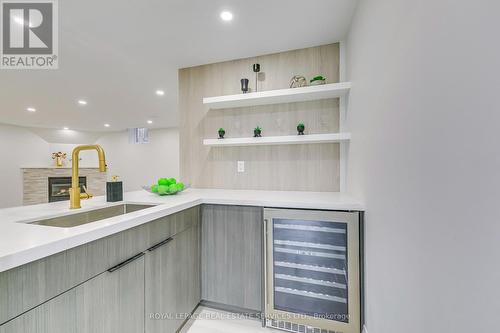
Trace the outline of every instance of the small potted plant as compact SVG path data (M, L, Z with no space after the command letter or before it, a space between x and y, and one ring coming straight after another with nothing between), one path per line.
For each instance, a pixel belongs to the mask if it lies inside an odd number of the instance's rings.
M326 84L326 78L321 75L319 75L310 80L310 85L321 85Z
M254 137L261 137L262 130L258 125L254 130Z
M224 136L226 132L225 131L223 128L219 128L218 132L219 138L220 139L224 139Z
M297 126L298 135L304 135L305 125L303 123L299 123Z

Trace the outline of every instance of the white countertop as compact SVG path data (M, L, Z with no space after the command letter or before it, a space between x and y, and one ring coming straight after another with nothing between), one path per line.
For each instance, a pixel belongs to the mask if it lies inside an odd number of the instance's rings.
M96 197L90 200L82 200L82 209L75 211L69 209L69 202L64 202L0 209L0 272L46 257L71 248L87 243L201 204L243 205L269 207L360 211L364 209L362 205L348 194L328 192L257 191L251 190L237 190L195 189L191 188L173 196L165 196L161 197L144 191L129 192L124 194L124 201L128 203L158 204L151 208L70 228L51 227L29 224L29 222L59 216L66 215L123 203L105 203L105 197Z

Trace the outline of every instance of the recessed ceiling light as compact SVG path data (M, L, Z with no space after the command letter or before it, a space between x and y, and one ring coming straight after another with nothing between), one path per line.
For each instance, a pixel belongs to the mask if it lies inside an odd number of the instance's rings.
M104 127L110 127L110 124L106 124L108 123L104 124Z
M36 112L36 109L32 107L28 107L26 110L29 112Z
M154 122L151 120L147 120L148 125L149 124L152 124Z
M63 130L69 130L69 128L67 127L63 127Z
M224 11L220 13L220 18L224 21L231 21L233 18L233 14L231 12L227 11Z
M157 90L156 93L158 96L162 96L166 93L162 90Z
M83 105L87 105L87 101L83 100L78 100L78 104Z

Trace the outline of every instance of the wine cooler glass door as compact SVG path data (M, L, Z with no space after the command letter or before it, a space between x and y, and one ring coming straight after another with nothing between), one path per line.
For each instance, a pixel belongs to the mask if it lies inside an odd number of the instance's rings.
M343 332L347 333L354 332L359 328L359 246L358 213L267 209L265 213L267 236L267 287L266 314L277 322L281 321L284 329L296 327L298 332L302 331L307 332L307 327L328 331Z

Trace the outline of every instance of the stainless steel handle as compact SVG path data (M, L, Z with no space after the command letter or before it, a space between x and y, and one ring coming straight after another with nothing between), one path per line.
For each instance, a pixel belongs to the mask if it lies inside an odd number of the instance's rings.
M144 256L144 253L142 252L138 254L118 264L107 270L110 273L120 269L134 261Z
M263 251L263 276L264 274L263 283L263 289L264 293L263 302L263 311L264 315L262 317L262 326L266 328L266 316L268 308L268 296L267 291L268 293L267 278L268 280L267 272L267 268L268 262L267 264L268 236L268 219L264 219L263 243L264 248Z
M168 243L173 240L173 237L170 237L165 240L147 249L148 252L151 252L157 249L162 246L166 245Z

